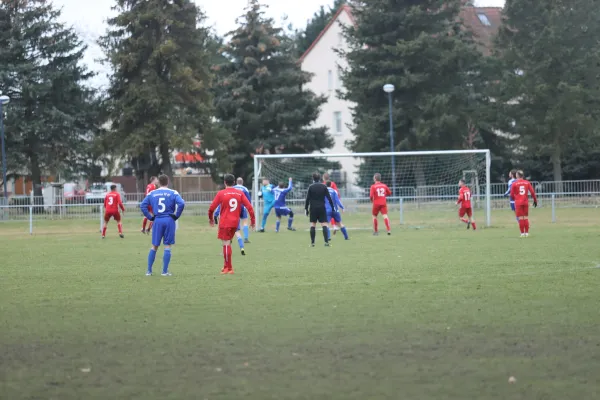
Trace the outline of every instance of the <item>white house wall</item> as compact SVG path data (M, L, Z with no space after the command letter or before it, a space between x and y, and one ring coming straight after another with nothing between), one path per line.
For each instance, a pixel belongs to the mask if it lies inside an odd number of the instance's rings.
M338 66L346 69L347 63L334 49L347 49L348 47L342 35L342 24L347 26L352 24L351 18L347 12L343 11L306 56L302 61L301 67L304 71L312 73L313 77L307 87L317 94L327 96L327 101L322 107L315 126L327 126L335 141L333 148L327 149L325 153L350 153L344 143L352 138L351 130L347 125L352 123L351 109L352 103L339 99L335 91L342 88ZM351 158L335 159L342 164L342 169L347 175L347 182L354 183L357 170L356 165L358 161ZM337 132L335 118L335 112L341 113L341 132Z

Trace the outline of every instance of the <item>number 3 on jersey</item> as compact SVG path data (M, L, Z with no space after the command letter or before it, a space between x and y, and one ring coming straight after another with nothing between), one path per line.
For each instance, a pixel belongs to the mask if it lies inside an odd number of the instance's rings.
M376 188L378 197L384 197L386 196L386 192L384 188Z
M113 205L114 201L114 199L112 196L108 198L108 205Z
M229 200L230 212L234 212L238 207L238 201L235 199L233 198Z

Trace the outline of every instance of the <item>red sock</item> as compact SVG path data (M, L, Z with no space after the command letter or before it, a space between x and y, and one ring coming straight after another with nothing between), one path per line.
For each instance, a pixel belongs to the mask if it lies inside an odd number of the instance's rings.
M153 225L153 221L150 221L148 227L148 229L146 230L150 231L152 229Z
M525 232L525 223L524 223L525 221L521 219L519 219L519 224L520 232L523 233Z
M528 233L529 231L530 224L528 219L524 220L524 227L525 233Z
M232 269L232 259L231 261L232 253L232 249L231 245L224 245L223 247L224 265L224 269Z
M119 234L120 234L124 233L122 231L122 224L120 221L117 226L118 226L118 230Z
M472 222L471 225L473 227L473 231L474 230L478 229L476 227L476 223L474 222Z
M105 236L107 228L106 224L103 228L102 232L102 236Z
M374 232L378 232L378 221L379 220L375 219L373 221Z
M142 226L143 230L145 230L147 225L148 220L149 219L145 218L143 220Z
M384 222L387 230L389 232L391 231L390 227L390 223L389 218L384 218Z
M468 219L464 218L459 219L464 223L468 223Z

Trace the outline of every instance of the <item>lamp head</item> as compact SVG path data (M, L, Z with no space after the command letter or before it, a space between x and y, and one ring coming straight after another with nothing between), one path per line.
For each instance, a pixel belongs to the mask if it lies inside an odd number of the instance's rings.
M392 93L395 89L394 85L392 84L386 84L383 86L383 90L387 93Z
M10 98L9 97L5 95L1 95L0 98L0 103L4 105L4 104L8 104L10 102Z

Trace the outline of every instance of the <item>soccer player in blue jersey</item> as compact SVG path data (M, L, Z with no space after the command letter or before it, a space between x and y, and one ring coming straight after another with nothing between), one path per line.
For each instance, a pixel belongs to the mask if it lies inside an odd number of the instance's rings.
M504 196L506 197L510 197L510 200L510 206L512 211L515 212L515 202L514 198L511 197L510 196L511 189L513 184L516 180L516 173L517 171L513 169L509 173L508 189L505 193ZM516 217L517 222L519 221L519 217Z
M267 220L268 216L273 208L274 200L274 194L273 190L276 186L270 183L269 179L263 179L262 183L263 185L258 193L259 197L262 197L264 202L263 216L262 221L260 232L264 233Z
M286 206L286 196L292 189L292 179L290 176L288 186L286 189L284 183L280 182L278 187L273 189L274 197L274 201L273 205L277 219L276 226L276 232L279 232L280 225L282 216L288 216L288 225L287 229L291 231L295 231L295 228L292 227L294 214L292 210Z
M242 207L241 214L240 219L241 217L241 223L243 231L244 239L244 243L250 243L249 238L248 212L245 207ZM248 200L251 203L251 197L250 193L247 188L243 185L244 183L243 179L239 176L236 181L237 184L232 188L242 191Z
M150 192L142 202L140 208L145 217L154 222L152 232L152 247L148 255L148 267L146 275L151 276L157 250L161 243L165 246L163 258L163 265L162 276L172 276L168 269L171 258L171 246L175 244L176 221L180 218L186 204L177 191L168 188L169 178L165 175L158 176L159 188ZM153 213L148 212L151 206Z
M333 220L336 226L339 226L345 240L349 240L349 238L346 227L342 222L341 216L339 210L344 210L344 207L338 195L336 190L332 186L332 182L327 180L326 185L330 194L336 209L332 209L330 203L325 201L325 206L327 214L327 220L329 221ZM329 239L331 239L331 230L328 230Z
M244 257L246 254L244 244L244 240L240 232L241 228L240 224L239 223L236 231L235 234L238 244L240 248L241 253ZM214 219L216 225L218 226L220 214L221 207L219 204L215 210L214 214L213 215L213 221ZM240 215L242 215L241 212Z

